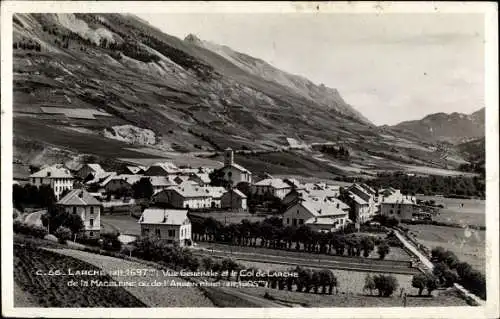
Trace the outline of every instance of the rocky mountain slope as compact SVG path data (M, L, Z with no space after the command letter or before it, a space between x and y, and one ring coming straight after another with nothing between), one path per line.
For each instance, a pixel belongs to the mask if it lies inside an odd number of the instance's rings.
M374 126L343 100L336 90L312 83L304 78L281 71L262 61L224 47L202 41L192 36L182 40L164 33L134 16L114 14L15 14L14 19L13 49L14 63L14 144L18 160L25 160L21 154L34 154L29 147L34 145L68 151L117 158L171 158L173 153L219 151L229 146L239 150L272 151L289 146L291 140L308 147L315 143L333 143L349 146L357 172L411 164L447 168L461 162L460 158L443 157L431 143L423 143L419 136L407 135ZM333 173L345 172L353 163L341 163L311 150L302 150L304 160L321 162L322 171L334 164ZM297 162L276 160L276 166L285 166L292 171ZM264 163L270 159L264 156L256 159L254 164ZM282 155L293 160L298 154ZM310 170L309 164L301 164L304 170Z
M437 113L428 115L420 120L403 122L390 127L394 131L414 136L427 141L436 142L448 142L454 144L462 143L485 136L485 108L481 109L471 114L453 113L449 114L443 113Z

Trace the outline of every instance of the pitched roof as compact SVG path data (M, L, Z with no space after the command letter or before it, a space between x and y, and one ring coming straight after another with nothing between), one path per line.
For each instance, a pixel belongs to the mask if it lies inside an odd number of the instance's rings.
M110 181L115 180L122 180L126 182L131 185L132 185L137 182L144 177L143 175L125 174L121 174L119 175L114 175L110 176L103 181L100 185L102 186L106 186Z
M332 226L337 223L338 223L338 219L337 218L329 217L314 217L307 219L305 222L305 224L314 225L325 225Z
M281 179L274 178L272 179L266 179L262 180L257 183L256 183L253 185L260 186L270 186L277 189L290 188L292 187Z
M416 204L416 200L414 197L410 196L403 195L397 192L385 197L382 197L382 204Z
M112 172L100 171L101 172L96 172L93 179L86 182L87 183L84 183L88 185L102 182L108 178L116 175L116 172Z
M348 193L348 194L350 198L356 202L358 204L362 205L366 205L369 203L357 195L351 192Z
M102 203L99 201L86 191L82 189L75 189L71 191L65 196L56 203L59 205L80 206L83 205L99 205Z
M205 188L204 186L205 192L206 192L213 198L220 198L226 191L227 190L223 187L217 186L206 186Z
M179 170L177 167L177 166L170 162L157 162L149 167L148 170L153 167L158 167L162 169L166 172L171 173L177 172Z
M306 200L298 204L301 205L312 214L316 217L334 216L339 215L345 215L348 213L337 207L333 203L320 201L316 202L312 201L306 199Z
M45 167L39 171L35 173L30 175L30 177L39 178L73 178L73 177L70 171L61 164L55 164L57 165L47 166Z
M87 163L86 166L87 166L92 169L92 170L96 172L101 172L105 170L99 165L101 164L93 163Z
M320 197L310 196L306 196L302 198L304 198L313 202L324 202L328 203L328 202L336 207L337 203L339 207L338 208L342 210L349 209L349 206L345 203L338 199L334 197L328 196Z
M232 164L224 166L223 168L228 167L233 167L242 172L245 172L249 174L253 174L251 172L242 166L238 164L234 163L232 163Z
M374 195L375 193L376 195L376 191L368 185L364 183L360 183L362 184L359 184L362 188Z
M157 224L178 225L182 225L186 219L189 219L187 215L187 210L164 209L158 208L149 208L144 210L138 222L140 224Z
M239 190L237 189L232 189L230 190L225 192L223 195L225 195L231 192L232 192L241 198L247 198L247 196Z
M200 179L203 183L207 184L211 182L211 180L208 173L197 173L190 177L192 177L192 178L196 177Z
M300 188L304 186L296 179L292 178L287 178L289 179L284 179L284 182L296 188Z
M173 179L168 176L150 176L148 177L153 187L157 186L155 187L172 186L177 185L173 180Z
M167 191L174 191L176 192L181 196L185 198L202 197L211 197L210 192L201 187L197 186L185 185L182 186L180 185L178 186L174 186L166 190Z
M126 166L126 167L131 173L136 174L142 170L144 171L145 169L141 167L137 166Z

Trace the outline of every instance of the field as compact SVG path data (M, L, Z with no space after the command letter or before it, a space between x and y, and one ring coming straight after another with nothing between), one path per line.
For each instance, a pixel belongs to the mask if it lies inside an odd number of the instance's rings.
M418 196L417 199L428 200L435 200L436 204L441 204L445 207L440 210L440 214L434 218L439 221L458 223L464 225L472 225L485 226L485 201L477 199L460 199L440 197L430 196ZM463 204L463 207L460 205Z
M252 222L261 221L270 216L270 215L259 215L247 213L229 212L211 212L207 213L193 213L192 216L198 216L203 218L207 218L211 217L224 224L239 223L243 220L246 219Z
M460 260L470 263L473 267L482 272L485 273L485 231L467 230L466 229L441 226L427 225L404 225L417 235L417 240L426 246L432 249L433 248L439 246L454 252Z
M274 289L261 287L255 288L237 288L248 294L262 297L266 292L276 299L273 300L290 306L317 307L377 307L402 306L403 302L400 297L401 287L409 296L406 306L466 306L465 301L460 298L455 292L441 290L433 292L433 297L417 297L418 290L411 286L412 276L395 274L395 276L399 284L398 288L394 293L393 297L387 298L369 295L369 291L363 291L364 281L367 274L374 275L376 273L371 273L341 270L332 270L338 281L338 293L331 295L316 294ZM255 267L262 270L276 270L286 271L293 267L277 264L253 262L242 262L248 267Z
M138 285L134 287L125 287L125 289L135 296L149 307L209 307L213 306L212 302L202 293L202 291L195 287L149 286L150 285L142 286ZM144 275L127 275L126 271L138 269L153 269L139 262L125 260L112 257L99 255L77 250L63 249L57 249L56 252L60 254L73 257L80 260L84 260L90 264L106 271L122 270L125 274L121 275L111 276L115 280L151 284L155 282L162 282L166 281L170 283L173 279L177 283L185 283L187 282L179 277L173 277L164 275L160 270L153 272L148 272Z
M27 246L15 245L14 250L14 270L15 294L14 307L23 307L37 306L44 307L144 307L145 305L131 294L121 287L68 287L67 281L60 276L36 275L35 271L40 270L46 274L49 270L83 269L98 269L87 263L70 257L61 256L52 252ZM93 276L92 279L106 281L112 280L107 276ZM74 276L74 280L88 279L88 276Z

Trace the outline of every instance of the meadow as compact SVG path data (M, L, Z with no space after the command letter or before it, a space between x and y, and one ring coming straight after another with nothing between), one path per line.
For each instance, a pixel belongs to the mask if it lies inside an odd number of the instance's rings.
M475 199L463 199L429 196L417 196L418 199L425 200L434 200L437 204L441 204L445 207L440 210L439 214L434 219L438 221L447 222L458 223L462 225L472 225L485 226L485 219L486 215L485 204L485 200Z

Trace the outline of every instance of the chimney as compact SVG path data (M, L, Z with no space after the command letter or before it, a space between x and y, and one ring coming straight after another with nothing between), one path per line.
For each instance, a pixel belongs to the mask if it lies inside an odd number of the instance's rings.
M318 214L321 214L322 213L322 209L319 209L318 212Z
M83 191L80 191L78 195L79 198L83 198Z

